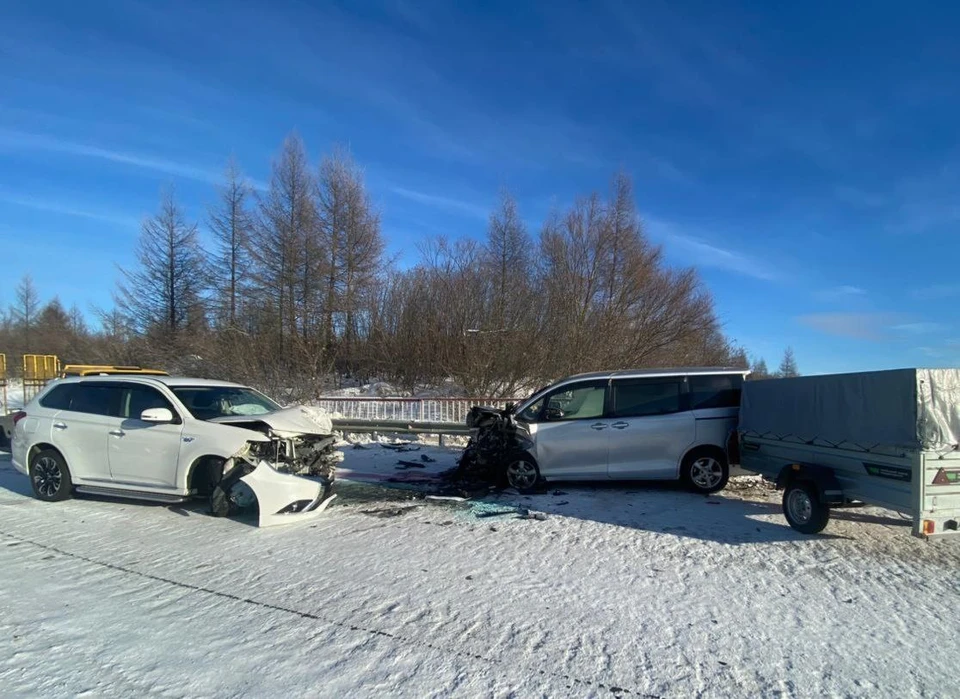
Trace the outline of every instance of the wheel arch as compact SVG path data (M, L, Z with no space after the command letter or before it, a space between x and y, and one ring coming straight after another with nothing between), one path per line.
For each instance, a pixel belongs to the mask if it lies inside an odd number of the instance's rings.
M811 464L794 463L785 465L780 471L776 480L776 489L784 489L793 482L808 482L814 485L821 500L826 504L840 504L844 502L843 490L832 468Z
M185 472L184 488L188 491L192 491L213 486L219 481L223 474L222 467L231 457L213 453L207 453L194 458ZM216 477L208 470L218 466L222 469ZM205 476L209 476L209 480L204 483Z
M67 469L71 469L69 463L61 450L50 443L41 441L34 444L27 450L26 462L28 470L34 457L41 451L50 450L54 451L59 455Z
M678 474L683 466L690 459L701 456L710 456L719 457L729 468L730 462L728 456L724 448L718 445L712 444L699 444L691 447L683 454L678 464Z

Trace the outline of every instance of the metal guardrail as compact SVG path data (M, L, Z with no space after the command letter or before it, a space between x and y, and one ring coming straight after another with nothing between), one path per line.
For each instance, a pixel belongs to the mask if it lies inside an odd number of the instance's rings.
M446 422L423 422L390 420L368 421L336 418L332 420L334 430L346 433L392 433L428 434L449 435L469 435L470 431L465 424L461 424Z
M518 399L502 398L433 398L321 397L314 402L317 406L345 420L362 421L382 421L421 422L464 424L470 408L476 405L485 405L502 409L509 403L518 401Z

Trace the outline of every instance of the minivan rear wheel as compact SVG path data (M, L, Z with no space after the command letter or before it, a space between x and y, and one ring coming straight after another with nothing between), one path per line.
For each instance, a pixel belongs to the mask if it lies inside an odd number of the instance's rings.
M681 477L690 489L701 494L709 494L717 492L723 489L729 480L729 466L726 458L719 453L701 451L693 453L687 456L683 463Z
M53 449L44 449L37 452L30 461L29 475L33 492L38 499L49 502L63 501L71 497L73 488L69 470L65 461L61 454Z

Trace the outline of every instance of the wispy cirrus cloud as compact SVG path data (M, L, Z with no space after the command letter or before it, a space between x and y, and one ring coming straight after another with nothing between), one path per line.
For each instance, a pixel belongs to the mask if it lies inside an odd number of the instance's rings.
M867 291L863 288L851 285L842 285L820 291L816 293L817 297L824 300L837 301L856 299L866 297Z
M879 312L855 313L839 312L806 314L798 317L797 322L828 335L858 339L878 341L898 336L921 336L946 331L946 326L940 323L925 321L915 321L902 314Z
M437 208L468 215L476 218L487 219L491 212L491 208L475 202L434 193L420 191L394 185L388 187L389 191L401 197L418 203Z
M645 230L654 241L663 244L669 255L682 261L684 265L720 269L765 281L775 281L778 277L773 266L747 253L721 245L701 235L687 232L671 223L657 219L646 218L645 223Z
M892 326L891 330L901 333L912 335L918 335L931 334L945 330L947 328L943 324L934 322L911 322L907 323L903 323Z
M815 313L798 316L797 321L803 325L826 334L840 337L878 341L883 339L892 325L903 320L898 315L886 313Z
M916 289L911 292L911 296L918 300L940 300L960 296L960 284L938 284Z
M50 135L0 129L0 148L20 150L37 150L102 160L168 175L211 184L221 184L223 180L223 171L136 152L117 150L78 142ZM265 189L266 185L257 181L251 181L251 185L258 189Z
M92 210L59 201L27 195L21 195L0 191L0 202L41 211L69 216L94 220L112 224L119 226L134 228L140 226L140 220L134 216L116 213Z

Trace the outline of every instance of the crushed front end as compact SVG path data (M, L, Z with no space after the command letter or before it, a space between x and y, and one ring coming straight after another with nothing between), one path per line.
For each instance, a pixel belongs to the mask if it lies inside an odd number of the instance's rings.
M529 454L533 446L529 433L523 424L517 421L511 409L501 410L484 406L475 406L469 411L466 421L467 427L471 429L471 437L459 461L455 474L456 478L464 482L491 484L500 487L505 486L505 466L509 459L520 454Z

